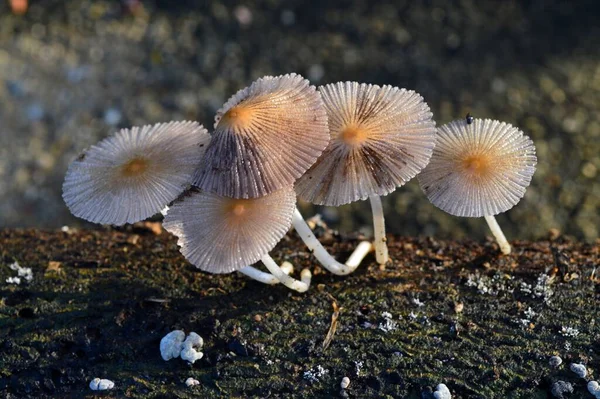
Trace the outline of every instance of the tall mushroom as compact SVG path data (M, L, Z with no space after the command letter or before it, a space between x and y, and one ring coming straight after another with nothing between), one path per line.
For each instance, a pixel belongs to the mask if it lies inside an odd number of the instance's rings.
M190 185L193 174L203 155L210 136L202 126L195 122L170 122L122 130L92 146L71 163L68 169L63 186L63 198L72 213L76 216L94 223L121 225L142 220L157 213L178 196Z
M420 95L413 91L387 86L381 86L351 82L340 82L320 87L329 120L330 143L316 162L296 183L296 190L300 198L319 205L337 206L360 200L370 199L373 214L376 258L378 263L385 264L388 260L383 211L380 196L389 194L415 176L429 162L435 143L435 124L428 106Z
M311 273L307 268L301 272L301 282L288 275L285 269L280 268L268 254L282 238L290 227L296 199L293 187L288 187L255 199L237 199L225 197L205 191L192 191L172 205L163 222L165 229L178 237L178 243L181 252L188 261L200 269L212 273L230 273L234 271L240 271L262 282L271 284L278 281L290 288L299 292L305 292L310 287ZM248 266L260 260L276 279Z
M327 145L329 138L326 114L321 97L314 87L308 81L295 73L282 76L261 78L232 96L217 113L213 136L194 180L195 185L206 191L233 198L256 198L292 185L315 161Z
M486 119L463 120L452 121L438 129L437 142L433 155L429 164L418 177L422 189L432 204L450 214L463 217L484 217L498 242L503 254L510 254L511 248L494 216L515 206L523 196L532 179L537 161L534 144L531 139L520 130L507 123Z

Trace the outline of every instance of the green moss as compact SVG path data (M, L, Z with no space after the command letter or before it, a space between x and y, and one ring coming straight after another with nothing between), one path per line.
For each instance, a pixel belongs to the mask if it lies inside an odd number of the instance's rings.
M6 266L14 261L33 269L34 279L30 284L3 287L0 308L0 346L4 355L0 371L0 393L42 397L87 392L89 381L96 376L115 381L114 395L134 398L193 397L338 396L341 377L350 376L349 395L418 398L425 389L444 382L458 398L544 398L555 380L574 382L576 397L586 397L585 383L568 370L569 362L586 362L593 378L597 378L600 329L596 322L599 285L589 279L594 266L599 264L599 248L561 238L556 241L516 242L512 256L500 257L493 243L435 241L430 239L390 239L391 265L381 271L370 256L356 273L343 279L317 270L309 293L296 294L283 287L266 287L239 275L210 275L197 271L180 257L174 240L165 234L158 236L136 229L140 237L136 245L129 244L130 231L101 230L66 233L56 232L7 230L0 232L0 278L5 279L14 273ZM205 340L204 358L191 367L179 359L163 362L158 349L160 338L173 329L198 332ZM297 269L315 267L305 248L292 237L279 245L273 256L291 260ZM342 307L337 332L328 350L321 348L332 318L331 296ZM551 280L539 278L554 271L555 259L552 248L567 254L568 265L562 265ZM341 240L334 248L341 258L351 250L354 242ZM548 357L559 353L565 363L557 370L549 368ZM321 366L326 372L312 381L304 374ZM202 385L190 389L183 383L188 376L198 379ZM49 260L61 262L59 272L46 272ZM563 326L579 330L577 337L561 332ZM393 324L387 324L383 312L391 312ZM463 304L463 312L455 313L456 303ZM575 272L580 277L565 282Z

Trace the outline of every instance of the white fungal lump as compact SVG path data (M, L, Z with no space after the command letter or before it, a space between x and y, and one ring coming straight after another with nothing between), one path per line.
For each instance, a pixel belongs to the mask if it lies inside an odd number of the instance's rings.
M200 360L203 356L203 353L199 351L203 345L203 339L199 335L192 331L183 343L183 348L180 355L182 359L187 361L193 364L196 360ZM198 350L194 349L197 348Z
M436 391L433 394L434 398L437 399L451 399L451 394L448 388L445 384L440 384L436 387Z
M190 387L195 386L200 384L201 383L197 380L191 377L188 377L185 382L186 386Z
M161 355L164 360L167 361L173 358L181 357L184 360L193 363L203 357L203 353L199 350L203 347L203 339L196 332L190 332L187 339L183 330L174 330L161 339L160 346Z
M185 333L180 330L174 330L161 339L160 346L160 350L162 358L166 361L170 360L170 359L179 357L183 348L183 342L185 338Z
M587 383L587 388L591 395L592 394L596 399L600 399L600 386L597 381L591 381Z
M576 374L581 378L585 378L587 374L587 370L586 368L583 364L579 364L573 363L570 366L570 370L574 372Z
M114 388L114 384L115 383L110 380L106 379L94 378L90 383L89 385L90 389L96 391L109 390L113 388Z

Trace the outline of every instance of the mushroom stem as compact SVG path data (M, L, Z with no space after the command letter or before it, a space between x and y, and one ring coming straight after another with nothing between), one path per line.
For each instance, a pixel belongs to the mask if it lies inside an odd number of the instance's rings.
M386 243L386 235L384 217L383 208L381 199L377 194L369 196L373 216L374 234L374 241L376 260L380 265L385 265L389 260L387 244Z
M295 279L287 275L283 269L275 262L269 254L265 254L261 259L262 262L272 274L276 278L284 285L291 289L299 292L303 292L307 291L310 286L311 278L311 274L310 270L306 269L302 270L301 275L301 281Z
M490 216L484 216L484 217L490 228L492 233L496 239L500 247L501 251L505 256L511 253L511 247L501 229L494 216L492 215Z
M262 283L272 285L280 283L280 280L271 274L259 270L251 266L247 266L239 270L239 272L249 277ZM292 264L288 262L284 262L280 268L287 276L292 272L293 268Z
M332 257L317 239L297 208L296 209L292 221L293 226L299 235L321 265L331 272L337 275L346 275L352 273L359 265L364 258L372 248L372 244L366 241L360 243L351 255L345 265L340 263Z

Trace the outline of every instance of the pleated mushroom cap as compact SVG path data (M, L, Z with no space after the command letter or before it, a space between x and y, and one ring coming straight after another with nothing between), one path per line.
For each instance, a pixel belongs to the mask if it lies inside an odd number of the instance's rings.
M209 132L196 122L170 122L122 130L89 148L70 164L63 185L63 199L73 215L95 223L120 225L137 222L157 213L184 191L191 182L193 174L201 159L210 138Z
M233 198L257 198L293 184L316 160L328 143L329 137L327 125L327 117L320 94L307 81L296 73L277 77L263 77L231 97L217 113L214 133L204 158L194 180L194 184L206 191Z
M429 162L435 143L435 124L428 106L416 92L389 86L380 86L353 82L341 82L320 87L329 119L330 143L316 162L296 183L296 190L300 198L315 204L337 206L364 199L372 195L386 195L413 178Z
M470 125L464 120L456 120L438 128L437 142L432 158L429 164L418 177L422 189L433 205L455 216L468 217L492 216L512 208L524 195L534 173L537 161L534 144L522 131L512 125L494 120L474 119Z
M200 269L212 273L230 273L256 262L273 249L290 228L296 200L294 190L289 187L255 199L234 199L203 191L195 191L175 202L166 216L162 226L177 237L181 252L188 261Z

